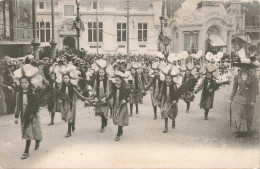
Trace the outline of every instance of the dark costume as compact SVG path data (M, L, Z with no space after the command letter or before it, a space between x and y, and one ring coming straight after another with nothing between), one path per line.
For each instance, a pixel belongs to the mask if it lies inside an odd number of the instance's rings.
M113 84L111 89L109 93L106 98L106 100L113 99L112 109L112 113L113 121L114 125L123 126L127 126L129 125L128 112L127 103L127 99L130 93L130 91L124 86L119 87L119 88L115 85ZM123 99L124 101L125 99L126 103L122 104L121 103Z
M61 84L59 91L59 99L61 99L61 109L62 119L66 121L64 122L68 122L68 133L71 134L71 128L74 132L75 128L76 110L76 106L77 96L82 100L84 100L84 96L81 95L78 91L79 87L78 89L75 88L77 87L70 83L66 85L65 83Z
M60 112L61 110L61 102L58 96L59 85L56 81L50 80L49 84L48 85L45 89L48 94L47 105L48 110L51 114L51 121L50 125L53 125L54 124L54 120L55 112Z
M161 88L160 93L158 97L158 101L160 102L161 114L161 118L164 119L169 118L173 120L177 117L178 109L177 103L173 104L171 103L174 101L178 101L178 99L176 97L177 85L174 83L168 85L165 83L164 83Z
M42 135L40 121L39 112L40 102L39 104L39 99L36 95L34 91L30 90L28 90L25 94L21 91L17 93L15 117L18 118L20 114L21 125L22 137L23 138L27 140L42 140Z
M215 80L213 79L208 80L206 77L201 83L198 88L195 92L196 93L198 93L201 89L202 91L200 104L200 108L207 109L211 109L213 108L214 96L215 91L219 89L219 87Z
M157 77L153 77L150 81L147 87L146 86L146 90L150 89L152 86L151 99L154 112L154 119L157 119L157 108L159 105L159 103L157 99L162 85L162 83L159 77L159 76Z

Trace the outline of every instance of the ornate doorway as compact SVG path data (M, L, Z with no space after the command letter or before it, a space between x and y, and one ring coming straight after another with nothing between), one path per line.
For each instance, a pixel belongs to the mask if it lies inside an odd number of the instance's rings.
M69 48L70 49L75 48L75 39L74 38L69 36L69 37L64 38L63 43L63 47L65 48Z

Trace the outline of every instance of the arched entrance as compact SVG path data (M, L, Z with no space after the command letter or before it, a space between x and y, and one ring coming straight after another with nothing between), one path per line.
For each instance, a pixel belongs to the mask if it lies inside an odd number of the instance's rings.
M71 48L69 49L74 48L75 48L75 39L72 37L67 37L65 38L64 38L63 42L63 46L66 48Z
M222 31L220 27L215 25L213 25L209 27L207 31L208 36L211 41L210 40L210 45L208 49L210 51L215 54L216 53L219 51L223 51L223 48L227 46L227 44L223 39L223 35Z

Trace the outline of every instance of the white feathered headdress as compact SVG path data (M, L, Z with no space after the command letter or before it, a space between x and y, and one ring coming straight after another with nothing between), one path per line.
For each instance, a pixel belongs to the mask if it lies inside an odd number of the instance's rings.
M98 70L101 69L105 69L107 74L108 74L110 77L112 73L113 75L113 67L110 63L103 59L98 59L100 60L96 60L92 65L92 67L95 71L96 72L100 71Z
M42 72L38 68L33 66L29 64L24 64L26 65L21 65L20 68L14 71L14 77L16 78L15 80L19 85L19 81L22 77L26 77L30 78L31 82L32 85L36 88L42 88L43 86L43 82L42 84L43 79Z
M77 85L80 78L79 76L80 72L81 71L77 70L77 67L71 64L66 65L68 66L60 66L62 67L57 66L55 69L55 72L57 77L56 81L59 83L63 82L62 81L62 76L66 74L70 76L71 80L70 80L73 85Z

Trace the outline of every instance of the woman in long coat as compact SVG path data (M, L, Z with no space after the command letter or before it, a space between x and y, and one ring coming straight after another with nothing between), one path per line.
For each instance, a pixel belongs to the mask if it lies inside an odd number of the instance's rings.
M129 89L126 87L124 78L127 78L125 74L119 71L115 73L115 84L113 84L109 93L106 97L105 100L107 101L112 98L113 102L112 107L112 116L114 125L116 125L118 126L118 130L115 141L120 141L120 136L122 136L123 132L123 126L128 126L129 124L128 110L127 103L127 99L130 93Z
M77 98L78 96L81 100L85 100L84 96L81 95L78 90L79 90L79 87L76 86L71 83L71 78L69 74L63 74L62 77L62 82L59 89L59 99L61 99L61 109L62 119L66 121L64 122L68 122L68 131L65 137L70 137L71 135L71 129L74 133L75 128L76 110L76 104Z
M100 132L103 133L105 130L106 125L107 127L108 113L109 109L109 105L101 102L102 99L105 98L110 89L110 82L108 79L105 69L100 68L98 71L98 74L95 80L94 85L93 92L97 102L97 105L95 109L95 115L101 117L101 128Z
M16 123L17 125L19 116L20 116L22 139L26 139L26 145L24 153L21 158L21 159L25 159L29 157L29 150L31 142L31 140L36 140L35 149L36 151L39 147L41 139L42 141L42 136L40 120L39 113L40 102L38 97L32 89L30 81L31 80L27 77L22 77L20 80L20 85L21 83L22 90L17 93L17 97L15 113Z
M249 74L249 69L252 68L256 67L256 65L245 63L238 63L234 65L237 66L241 67L241 72L237 74L234 78L233 85L233 89L230 98L230 102L232 103L233 101L232 108L234 113L235 111L235 121L234 125L237 131L236 132L236 137L239 137L245 135L250 131L253 119L254 110L254 106L256 101L257 90L257 86L258 84L256 76L255 76L250 73Z

